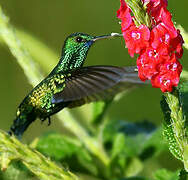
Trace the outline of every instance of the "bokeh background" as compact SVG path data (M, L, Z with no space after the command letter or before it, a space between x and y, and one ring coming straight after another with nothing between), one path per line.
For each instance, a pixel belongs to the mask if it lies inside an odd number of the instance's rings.
M10 17L10 21L13 26L35 37L51 49L57 55L57 59L52 60L52 68L58 60L64 40L68 35L74 32L83 32L94 35L101 35L108 34L112 32L120 32L120 27L118 19L116 17L116 12L119 7L119 0L111 1L107 0L101 1L97 0L93 1L83 0L78 1L56 0L34 0L30 1L18 0L0 0L2 6L5 13ZM8 49L4 44L0 43L0 113L1 117L0 124L0 128L7 131L12 123L17 107L25 96L32 88L28 82L22 70ZM127 95L111 105L107 113L112 119L124 119L136 122L147 120L157 125L161 125L163 117L160 108L160 100L162 94L159 89L154 89L149 86L145 86L134 90ZM98 42L92 47L88 55L85 65L115 65L122 66L135 65L135 59L130 58L125 47L123 39L118 38L111 40L106 40ZM174 23L182 25L188 31L188 24L186 10L188 6L188 0L183 0L179 1L175 0L170 0L168 9L172 12ZM46 124L40 125L39 120L32 124L32 125L24 135L24 140L28 142L40 134L50 130L65 132L62 126L53 117L52 125L48 128ZM154 166L166 167L173 170L182 165L168 152L165 152L154 161L158 161ZM186 61L188 54L186 50L181 61L185 69L188 69L188 64ZM76 112L78 110L72 110L77 116L80 121L84 122L84 118L89 119L89 112L87 117L83 117ZM45 54L39 51L42 61L45 62ZM84 105L83 111L89 107L89 105ZM148 161L148 167L150 163Z

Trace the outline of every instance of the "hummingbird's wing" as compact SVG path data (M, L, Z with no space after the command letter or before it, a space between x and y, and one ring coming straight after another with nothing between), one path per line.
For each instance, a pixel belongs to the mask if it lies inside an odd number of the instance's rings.
M95 101L103 100L111 98L116 94L126 89L126 90L130 88L134 87L139 84L144 84L138 77L138 73L136 71L136 67L127 67L105 66L90 66L88 67L84 67L71 72L71 76L66 78L65 87L61 92L54 94L52 99L52 103L58 104L64 102L70 102L68 107L74 107L79 106L83 104Z

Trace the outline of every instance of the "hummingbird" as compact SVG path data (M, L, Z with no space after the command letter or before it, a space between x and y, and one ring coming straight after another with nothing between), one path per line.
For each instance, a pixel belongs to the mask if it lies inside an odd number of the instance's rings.
M112 33L108 35L98 36L93 36L83 33L74 33L67 37L64 43L60 59L58 63L45 79L40 82L37 86L33 88L20 104L16 112L16 117L10 129L9 134L13 134L17 137L20 138L30 124L38 118L42 121L48 119L48 124L51 124L50 117L66 107L71 108L83 105L83 104L107 99L114 96L117 92L134 87L139 84L142 84L138 77L135 67L122 67L99 65L84 67L83 65L91 46L98 40L111 38L115 36L122 36L117 33Z

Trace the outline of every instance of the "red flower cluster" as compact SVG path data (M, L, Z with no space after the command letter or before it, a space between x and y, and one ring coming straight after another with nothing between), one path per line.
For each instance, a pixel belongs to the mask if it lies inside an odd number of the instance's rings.
M135 53L140 55L137 60L138 74L142 81L150 80L153 87L159 88L164 92L168 91L171 92L174 86L178 86L181 70L182 72L182 67L178 60L182 56L183 52L182 46L183 42L182 36L180 34L179 30L176 30L171 19L171 15L167 8L167 0L141 0L147 4L147 12L150 16L151 20L151 27L148 27L144 24L137 27L135 24L134 19L135 17L131 16L131 11L125 2L125 0L120 0L121 4L120 8L117 12L117 17L122 20L121 27L127 48L129 53L132 58Z

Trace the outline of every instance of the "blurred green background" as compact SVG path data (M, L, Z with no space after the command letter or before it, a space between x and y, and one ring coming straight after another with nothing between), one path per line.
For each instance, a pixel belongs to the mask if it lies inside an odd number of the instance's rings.
M58 57L60 56L62 45L66 36L74 32L82 32L94 35L99 35L108 34L112 32L120 32L120 27L118 19L116 17L116 12L119 7L119 1L92 1L82 0L78 1L56 0L35 0L31 1L15 0L0 0L0 4L2 5L4 11L10 18L10 23L15 27L24 31L35 37L46 45L56 53ZM0 110L1 116L0 127L4 130L8 130L13 121L16 110L17 107L25 96L32 88L28 82L16 60L11 54L9 50L4 44L0 44L0 80L1 84L0 103ZM135 122L147 120L157 125L160 125L162 121L162 113L160 109L160 105L161 93L159 89L154 89L149 86L136 89L118 101L112 104L107 113L111 119L124 119L128 121L135 121ZM130 58L125 47L123 39L118 38L111 40L106 40L98 42L92 47L88 55L85 65L116 65L120 66L135 65L135 59ZM174 22L183 26L188 31L188 22L185 13L188 2L187 0L182 0L178 2L175 0L170 0L168 9L172 12ZM24 140L29 141L39 134L50 130L63 131L63 127L53 118L52 125L48 128L46 124L40 125L40 121L35 121L24 135ZM178 166L179 162L175 160L172 164L166 161L166 159L175 159L168 153L160 157L159 159L161 166L168 167L172 169ZM185 51L181 61L183 64L185 69L188 69L188 63L186 63L186 58L188 57L188 53ZM89 119L89 113L87 117L77 116L83 122L84 118ZM56 64L53 62L58 62L58 58L52 60L52 65ZM82 109L85 111L89 105L85 105ZM45 54L41 54L41 58L45 58ZM76 114L76 109L72 111Z

